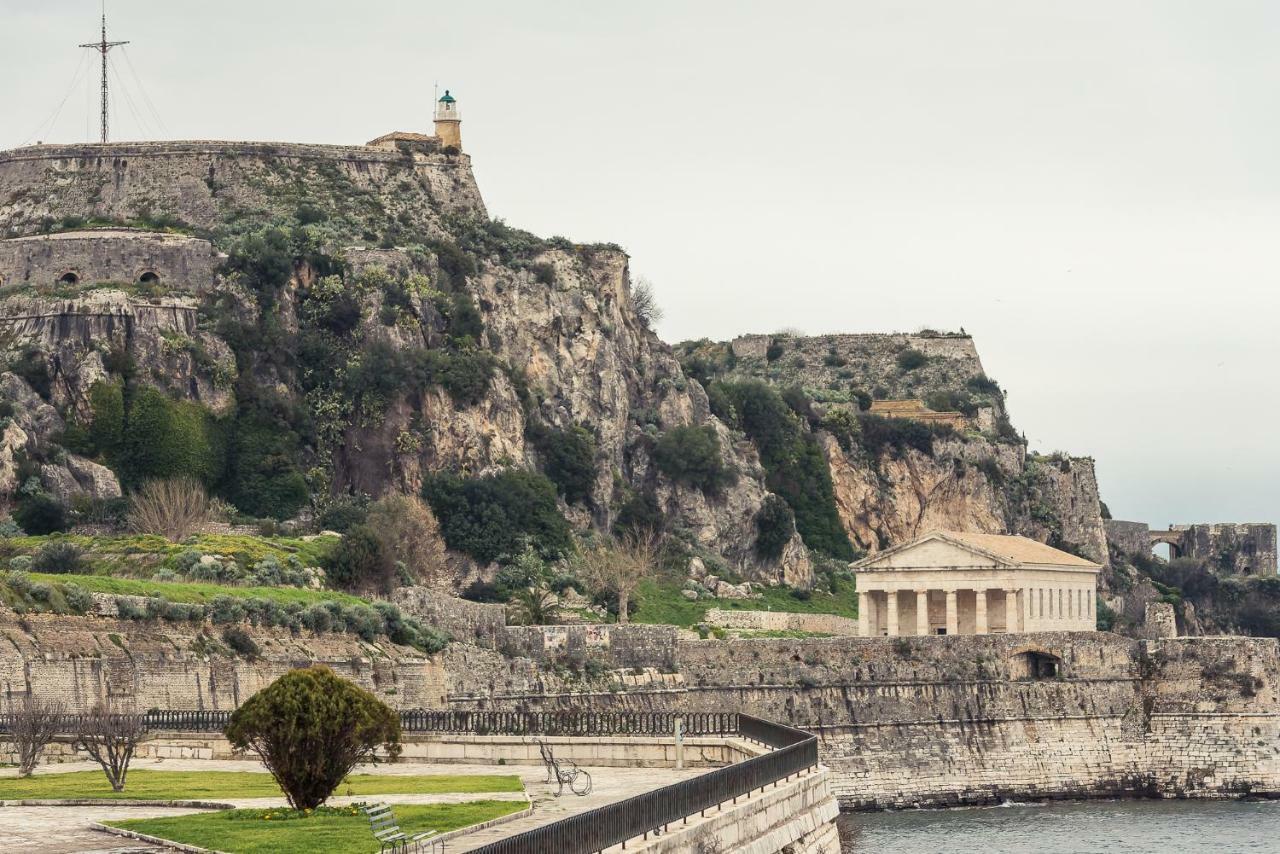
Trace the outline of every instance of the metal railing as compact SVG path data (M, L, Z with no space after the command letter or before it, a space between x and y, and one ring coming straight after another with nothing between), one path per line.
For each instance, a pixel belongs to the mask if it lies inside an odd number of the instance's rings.
M773 748L770 752L733 765L592 810L474 849L471 854L592 854L635 838L665 830L669 825L729 802L812 769L818 765L817 737L809 733L743 714L736 715L739 735Z

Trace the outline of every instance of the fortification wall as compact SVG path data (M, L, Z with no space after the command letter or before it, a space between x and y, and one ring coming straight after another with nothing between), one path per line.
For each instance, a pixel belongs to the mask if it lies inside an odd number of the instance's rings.
M1223 572L1256 575L1277 575L1277 527L1272 524L1248 523L1226 523L1222 524L1194 524L1187 526L1183 538L1185 556L1207 561L1210 566Z
M104 699L139 709L231 709L292 668L320 663L373 692L390 705L400 708L434 707L444 703L445 677L442 661L390 643L369 644L350 634L291 635L287 630L260 628L250 630L261 651L253 659L234 654L219 641L217 629L177 623L139 623L92 617L61 617L45 614L16 617L8 611L0 613L0 688L6 701L29 693L66 702L69 711L86 711Z
M831 614L791 613L763 611L742 611L713 608L707 611L704 620L708 625L750 631L772 631L805 632L855 637L858 633L858 620Z
M303 201L356 229L366 225L376 234L402 215L406 226L434 230L441 212L486 214L467 155L424 154L351 146L334 146L261 142L182 141L178 142L41 145L0 152L0 236L33 235L49 225L73 217L124 222L164 215L198 228L215 229L232 220L240 221L294 214Z
M1150 528L1146 523L1117 520L1104 520L1104 524L1108 545L1125 555L1146 554L1151 552Z
M223 259L207 241L171 234L114 229L67 232L43 236L0 240L0 287L9 288L23 285L50 289L64 285L61 280L68 279L67 285L110 282L171 290L203 290L213 285L215 268Z
M617 685L592 692L562 693L525 684L526 692L451 693L450 705L457 708L738 710L794 723L820 732L823 761L832 768L834 789L843 807L852 809L996 802L1007 798L1139 795L1218 797L1247 793L1280 796L1280 644L1272 639L1194 637L1140 642L1103 632L915 638L752 639L726 642L690 641L680 643L678 667L685 684L660 688ZM1046 656L1058 662L1058 676L1033 679L1031 656Z

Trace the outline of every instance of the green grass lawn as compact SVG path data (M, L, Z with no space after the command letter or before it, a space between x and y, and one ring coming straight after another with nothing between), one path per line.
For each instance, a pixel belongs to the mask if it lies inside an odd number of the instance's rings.
M233 810L195 815L107 822L115 826L174 841L235 854L311 854L322 851L328 854L367 854L376 849L367 818L355 808L322 809L308 816L288 810ZM462 804L420 805L393 805L393 810L402 830L409 834L430 830L445 832L490 820L526 808L520 801L476 801Z
M229 772L219 771L177 772L140 769L129 772L124 792L113 792L103 773L99 770L40 774L26 779L0 778L0 800L98 798L150 800L216 800L222 798L280 797L282 792L267 772ZM416 793L420 794L518 792L524 788L516 775L439 775L405 776L379 775L352 775L335 791L335 795L369 796L396 793Z
M271 599L281 604L296 602L305 604L333 600L348 604L368 604L368 600L340 592L287 587L258 587L225 585L203 582L164 582L96 575L30 573L31 580L53 584L72 583L92 592L122 595L161 597L173 602L206 604L219 596Z
M297 556L305 566L317 565L338 541L338 537L328 536L309 539L282 537L265 537L237 534L198 534L188 543L173 543L160 536L139 534L95 535L58 534L49 536L29 536L9 538L6 544L13 553L32 554L49 542L60 541L76 544L92 557L137 556L150 556L158 560L192 549L208 554L239 558L243 562L251 564L272 555L282 562L291 555Z
M637 590L639 605L631 620L636 623L663 624L691 627L704 621L707 610L714 608L730 610L765 610L795 613L815 613L834 614L853 618L857 617L857 594L852 583L844 583L836 594L814 593L807 601L794 597L789 588L767 588L761 591L761 598L748 600L708 599L689 601L680 594L685 579L667 576L643 580Z

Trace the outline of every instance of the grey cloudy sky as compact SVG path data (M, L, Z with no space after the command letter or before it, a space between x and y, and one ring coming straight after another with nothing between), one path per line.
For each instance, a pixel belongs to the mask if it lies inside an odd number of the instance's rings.
M1076 0L1070 3L1029 0L847 0L843 2L429 2L112 0L113 36L134 40L127 53L164 124L148 129L123 102L115 119L118 137L240 138L352 143L395 129L426 129L435 80L459 96L465 143L492 214L541 234L620 242L632 254L634 271L652 280L667 314L659 330L668 341L797 328L809 333L963 327L975 335L986 367L1008 390L1013 418L1037 448L1096 456L1103 494L1117 516L1153 522L1280 520L1276 382L1280 111L1280 4L1263 0ZM63 98L80 59L74 46L95 36L97 0L0 0L0 147L26 143ZM45 140L81 140L92 125L91 82L81 80Z

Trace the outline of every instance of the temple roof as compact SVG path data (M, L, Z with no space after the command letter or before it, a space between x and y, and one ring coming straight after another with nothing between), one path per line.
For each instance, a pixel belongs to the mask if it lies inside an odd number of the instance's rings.
M910 566L877 566L888 557L905 552L931 541L941 541L995 561L999 565L1009 567L1071 567L1083 569L1101 569L1100 565L1081 557L1022 536L936 530L928 533L916 539L874 554L854 564L854 569L906 569Z

